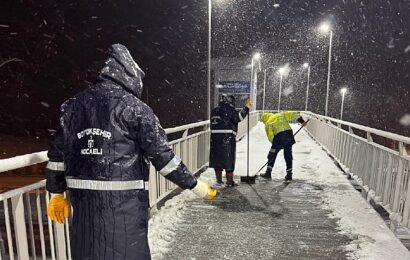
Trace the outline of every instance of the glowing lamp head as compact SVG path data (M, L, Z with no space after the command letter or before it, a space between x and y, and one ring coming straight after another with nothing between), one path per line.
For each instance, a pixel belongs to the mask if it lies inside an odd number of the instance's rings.
M255 60L259 60L261 57L260 53L256 53L253 55L253 59Z
M303 66L304 68L308 68L309 66L309 64L308 63L304 63Z
M341 89L340 88L340 92L343 96L347 91L347 88L345 87Z
M324 22L320 25L319 30L324 33L328 33L331 29L331 26L329 22Z
M284 74L286 70L287 69L283 67L279 69L279 73L282 74Z

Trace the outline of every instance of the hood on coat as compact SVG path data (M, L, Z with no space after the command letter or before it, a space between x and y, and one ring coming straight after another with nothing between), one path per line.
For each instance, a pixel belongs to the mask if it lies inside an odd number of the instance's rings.
M108 57L103 68L100 72L99 78L102 80L110 79L123 87L123 88L132 93L139 98L141 98L143 87L142 78L146 75L134 60L128 50L124 45L120 44L113 44L108 50Z
M219 104L221 106L226 105L230 106L235 107L235 99L234 95L232 95L222 94L220 99Z

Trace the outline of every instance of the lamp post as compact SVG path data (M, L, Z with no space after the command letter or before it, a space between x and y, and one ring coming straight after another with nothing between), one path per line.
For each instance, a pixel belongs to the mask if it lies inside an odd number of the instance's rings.
M265 106L266 85L267 71L270 69L274 69L274 67L269 67L265 69L264 72L264 77L263 92L263 106L262 108L264 114Z
M278 113L280 110L281 100L282 84L283 78L283 74L284 74L286 69L284 68L286 67L283 67L279 69L280 78L279 91L278 107Z
M208 75L207 86L208 90L207 93L208 97L207 102L207 119L210 120L211 100L210 101L211 97L211 30L212 6L212 0L208 0Z
M329 49L328 66L327 85L326 97L325 112L325 116L327 116L328 110L328 104L330 85L330 81L331 65L331 61L332 45L333 31L332 33L331 27L329 22L323 22L318 29L324 33L330 32L329 43Z
M259 60L261 56L260 53L256 53L252 56L251 65L251 74L250 91L250 98L254 105L254 109L256 109L256 94L254 90L255 85L254 87L253 85L254 81L254 62L255 60Z
M266 81L266 77L267 77L266 73L267 69L265 69L264 72L264 76L263 91L263 100L262 109L262 113L264 113L265 103L265 97Z
M347 92L347 88L345 87L341 89L340 92L342 95L341 111L340 114L340 120L342 120L343 116L344 101L346 92Z
M307 81L306 98L305 107L305 111L307 111L308 105L309 88L310 74L310 64L308 63L304 63L303 66L305 68L307 68Z

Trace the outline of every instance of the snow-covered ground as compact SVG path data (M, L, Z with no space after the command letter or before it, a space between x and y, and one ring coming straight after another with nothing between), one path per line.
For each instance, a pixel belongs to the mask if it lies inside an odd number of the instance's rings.
M359 193L355 190L342 172L319 146L302 130L296 137L296 143L293 147L294 167L294 179L300 179L323 188L323 192L320 193L324 201L322 207L331 211L330 217L339 219L338 221L340 232L351 237L354 241L347 247L350 252L350 259L373 260L398 259L402 260L410 259L410 253L393 234L381 218ZM178 221L188 200L197 199L190 191L185 191L171 200L151 219L149 225L149 237L153 260L160 258L167 249L178 226ZM250 176L266 163L266 157L271 145L265 136L263 124L260 123L250 131ZM245 176L247 172L246 161L247 140L245 136L237 145L237 155L236 176ZM280 152L273 170L273 178L282 179L285 174L285 163L282 152ZM213 170L209 168L200 178L213 184ZM295 125L294 130L299 127Z

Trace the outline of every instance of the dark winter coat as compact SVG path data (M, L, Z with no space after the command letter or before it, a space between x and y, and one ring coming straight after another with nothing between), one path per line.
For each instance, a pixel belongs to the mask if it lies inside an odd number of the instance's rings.
M223 169L232 171L235 169L236 149L236 136L238 128L238 123L248 115L249 109L246 107L239 112L238 113L231 104L225 101L221 101L219 106L212 110L211 115L211 132L210 155L209 167L221 170Z
M150 259L150 254L147 237L149 203L147 190L137 185L148 181L148 167L146 159L150 161L161 174L184 189L196 186L196 180L168 146L167 137L157 118L149 107L141 101L143 72L134 61L126 48L118 43L109 48L108 58L96 84L90 87L64 103L61 110L60 127L48 153L50 160L47 167L47 190L52 193L62 193L69 188L71 203L73 207L73 236L71 240L72 255L74 260L91 259L105 260L140 259ZM132 185L125 188L116 188L113 181L117 181L123 185Z

